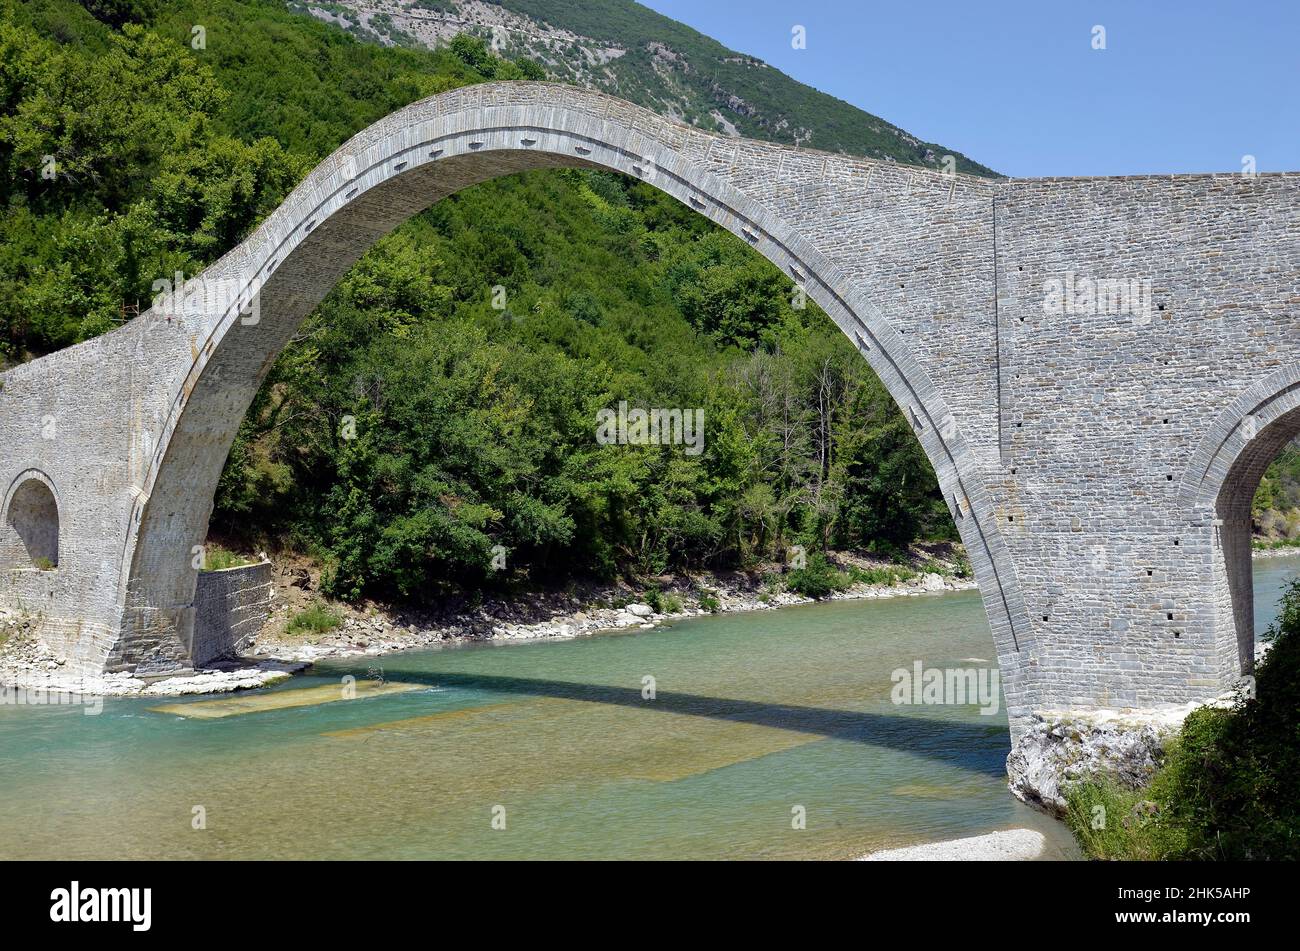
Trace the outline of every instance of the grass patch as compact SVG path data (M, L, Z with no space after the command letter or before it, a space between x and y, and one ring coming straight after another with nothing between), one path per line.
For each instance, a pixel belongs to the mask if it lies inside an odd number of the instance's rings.
M851 565L847 573L849 578L853 584L884 585L896 585L915 577L917 573L906 566L877 567L863 568Z
M318 603L310 606L292 617L287 624L286 631L290 634L302 634L319 636L334 630L341 626L343 621L341 614L326 605Z
M1186 836L1161 813L1159 803L1152 799L1148 791L1128 788L1110 777L1099 777L1076 784L1067 794L1068 805L1065 820L1085 854L1094 859L1143 861L1160 860L1177 857L1186 847Z
M257 559L238 554L219 545L207 545L204 549L204 571L217 571L257 564Z
M1293 539L1267 540L1254 540L1253 545L1254 550L1275 550L1296 548L1300 548L1300 538Z

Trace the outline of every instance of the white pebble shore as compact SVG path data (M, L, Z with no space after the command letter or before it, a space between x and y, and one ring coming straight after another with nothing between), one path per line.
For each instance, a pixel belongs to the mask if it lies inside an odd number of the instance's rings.
M861 857L859 861L1026 861L1035 859L1042 855L1046 843L1043 834L1029 829L1014 829L978 836L880 851Z

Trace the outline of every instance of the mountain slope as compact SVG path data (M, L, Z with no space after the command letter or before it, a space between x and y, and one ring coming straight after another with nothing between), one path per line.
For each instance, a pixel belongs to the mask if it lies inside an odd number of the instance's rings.
M710 131L794 144L932 168L943 168L945 156L952 155L958 171L988 176L997 174L952 149L922 141L886 121L799 82L758 59L731 50L687 26L629 0L341 0L337 2L289 2L290 7L334 23L363 38L388 45L435 47L464 32L486 39L497 54L512 59L524 57L541 63L551 78L607 92Z

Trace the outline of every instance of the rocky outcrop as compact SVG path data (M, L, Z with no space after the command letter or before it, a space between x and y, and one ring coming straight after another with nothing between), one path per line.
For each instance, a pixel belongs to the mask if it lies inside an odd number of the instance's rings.
M1067 809L1066 793L1070 785L1091 776L1107 775L1134 789L1146 784L1163 760L1165 743L1178 731L1185 717L1198 705L1188 704L1182 706L1145 710L1078 710L1043 712L1014 725L1014 746L1006 761L1010 790L1018 799L1060 817Z

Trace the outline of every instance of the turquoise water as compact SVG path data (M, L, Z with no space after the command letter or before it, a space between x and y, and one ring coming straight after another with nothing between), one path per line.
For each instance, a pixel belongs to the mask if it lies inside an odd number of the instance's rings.
M0 853L7 857L208 858L838 858L886 847L1028 825L1048 834L1052 855L1070 854L1069 837L1059 825L1015 802L1005 790L1005 715L982 716L976 707L901 707L890 703L891 672L919 661L938 667L993 665L991 636L974 592L868 602L844 602L680 622L660 630L547 643L469 646L322 665L275 691L340 686L347 675L416 684L411 692L203 720L152 711L164 701L109 700L97 717L76 708L0 706ZM1261 560L1256 568L1262 626L1285 579L1300 574L1300 558ZM642 698L646 677L654 677L655 699ZM807 828L792 828L800 810Z

